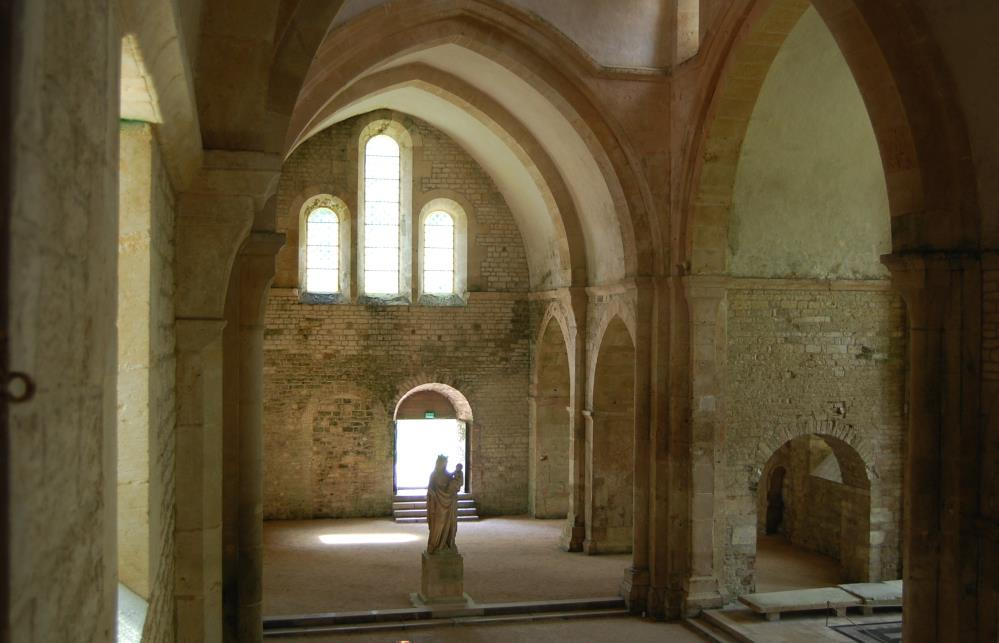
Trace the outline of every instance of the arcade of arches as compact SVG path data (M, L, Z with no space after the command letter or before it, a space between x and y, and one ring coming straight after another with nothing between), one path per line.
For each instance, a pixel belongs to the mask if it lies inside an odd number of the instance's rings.
M905 641L998 641L999 627L999 88L999 4L986 0L249 0L10 0L0 3L3 153L0 157L0 358L7 384L3 410L0 641L260 641L264 616L265 532L279 521L389 520L395 494L419 485L413 454L446 452L464 463L483 534L505 517L548 525L551 565L523 571L524 596L562 561L629 560L611 581L634 614L671 621L724 605L764 585L778 549L825 558L835 582L904 579ZM123 607L142 612L132 633L116 630Z

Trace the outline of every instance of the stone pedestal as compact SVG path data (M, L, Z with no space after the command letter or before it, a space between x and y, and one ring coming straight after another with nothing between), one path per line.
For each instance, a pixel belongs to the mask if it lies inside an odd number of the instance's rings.
M415 596L423 604L429 606L465 606L471 602L463 592L463 556L455 550L454 552L439 552L432 554L422 553L422 571L421 592Z

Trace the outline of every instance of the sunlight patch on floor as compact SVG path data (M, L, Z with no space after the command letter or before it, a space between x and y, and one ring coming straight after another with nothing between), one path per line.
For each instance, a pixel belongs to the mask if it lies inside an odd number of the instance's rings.
M358 534L324 534L319 536L319 540L324 544L333 545L385 544L393 544L411 542L419 540L418 536L412 534L400 533L360 533Z

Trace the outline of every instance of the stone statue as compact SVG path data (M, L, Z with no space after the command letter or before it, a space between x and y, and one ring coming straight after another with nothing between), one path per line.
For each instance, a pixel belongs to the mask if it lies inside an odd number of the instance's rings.
M430 477L427 492L427 512L429 531L427 554L443 552L458 553L455 544L458 510L458 493L463 485L463 473L461 464L457 465L453 474L446 470L448 458L443 455L439 455L433 472Z

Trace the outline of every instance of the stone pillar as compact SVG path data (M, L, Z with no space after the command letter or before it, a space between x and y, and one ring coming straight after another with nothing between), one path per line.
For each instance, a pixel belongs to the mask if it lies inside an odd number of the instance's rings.
M646 612L649 617L659 620L672 620L680 618L687 567L687 522L678 519L689 505L689 484L684 466L689 456L689 443L682 429L687 424L685 399L681 396L679 404L675 396L687 388L688 370L686 362L677 363L676 351L677 335L685 331L686 323L677 324L677 317L683 314L682 290L678 293L674 279L656 279L651 356L651 389L649 499L649 588Z
M583 435L584 455L582 468L584 477L582 486L584 507L582 512L584 527L584 536L580 550L590 554L588 544L593 542L595 535L593 531L594 519L594 470L593 447L594 425L593 411L587 408L581 411Z
M568 302L575 323L568 328L572 337L565 338L573 352L570 356L570 374L571 384L570 401L567 409L571 436L569 474L570 490L569 509L560 544L565 551L580 552L583 548L583 542L586 536L587 478L588 446L587 431L592 418L584 418L584 405L586 386L586 324L588 299L584 288L570 288Z
M176 326L177 356L177 413L175 477L176 508L175 521L175 582L177 639L187 641L221 641L221 431L222 359L221 338L224 320L179 319Z
M264 206L275 188L280 168L280 157L247 152L205 152L205 166L180 199L176 223L175 276L176 280L177 362L176 520L175 589L177 600L177 640L221 642L223 635L222 600L223 578L222 574L223 404L223 332L227 290L236 256L254 225L266 224Z
M980 257L972 254L944 253L910 253L885 256L884 261L892 272L894 286L900 290L906 302L909 323L908 376L908 435L905 468L904 512L906 523L903 540L905 597L903 638L907 641L980 641L989 629L995 637L995 590L991 591L991 611L984 603L982 555L996 543L987 543L980 523L982 516L982 453L988 439L981 415L982 305L982 274Z
M238 324L239 333L238 472L238 564L237 571L238 601L238 641L248 643L262 640L263 508L262 478L263 474L262 406L264 316L268 291L275 272L275 255L284 244L284 234L253 232L237 256L233 280L239 287Z
M634 383L634 449L632 565L625 570L620 590L632 613L642 613L646 611L650 586L649 563L650 509L650 469L654 455L651 451L651 387L652 355L651 348L653 344L652 322L655 294L650 281L638 283L636 295L635 368Z
M690 276L685 279L686 300L689 319L690 421L688 449L690 459L687 463L690 484L689 573L684 584L684 612L689 613L722 606L718 575L721 558L720 551L727 543L716 540L717 527L716 522L716 461L721 455L720 437L724 430L722 379L724 371L726 344L726 301L727 291L723 278Z

